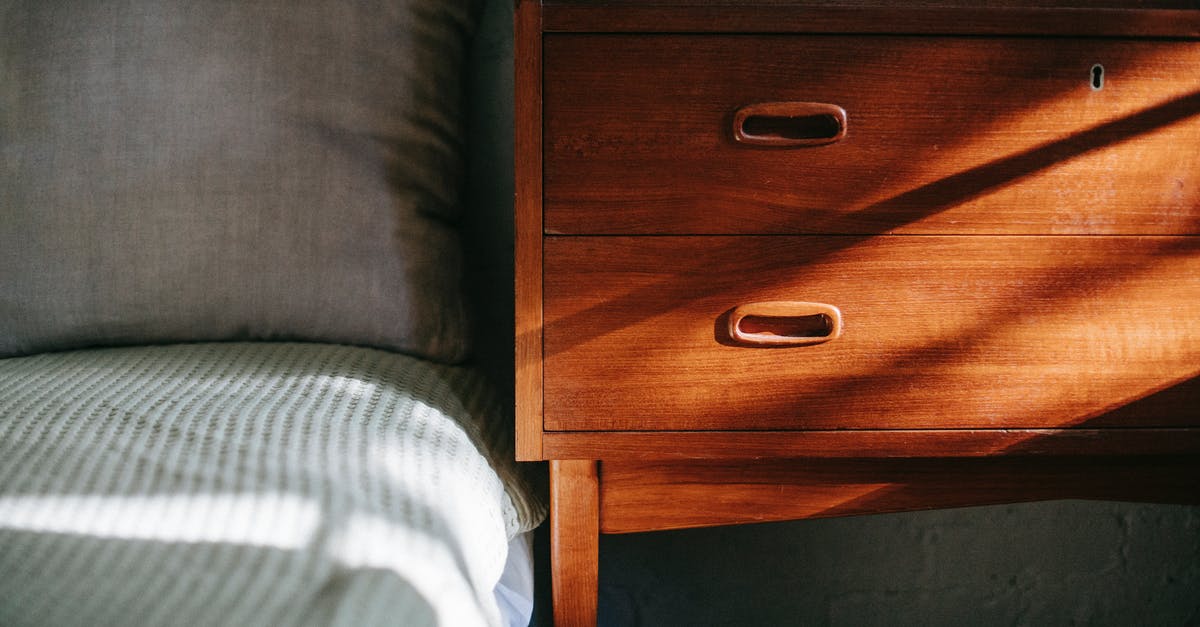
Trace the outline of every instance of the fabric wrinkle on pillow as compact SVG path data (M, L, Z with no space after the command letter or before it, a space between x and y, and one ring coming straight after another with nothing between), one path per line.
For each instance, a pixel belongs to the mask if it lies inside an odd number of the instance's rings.
M302 340L373 346L448 362L460 361L468 349L458 228L463 171L462 74L475 13L471 0L339 0L182 3L142 0L55 2L16 0L0 18L0 356L101 345L213 340Z

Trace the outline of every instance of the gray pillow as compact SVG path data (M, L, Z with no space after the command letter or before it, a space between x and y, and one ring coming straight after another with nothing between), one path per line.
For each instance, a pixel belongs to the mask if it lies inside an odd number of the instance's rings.
M170 0L15 0L0 11L0 357L92 345L247 339L294 339L375 346L446 361L461 360L467 348L457 221L462 174L462 71L474 17L473 0L238 0L197 2Z

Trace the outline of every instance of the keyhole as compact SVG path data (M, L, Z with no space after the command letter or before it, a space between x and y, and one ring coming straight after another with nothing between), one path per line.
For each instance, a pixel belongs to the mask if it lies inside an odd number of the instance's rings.
M1094 64L1091 69L1091 86L1092 90L1099 90L1103 88L1104 82L1104 70L1103 66L1099 64Z

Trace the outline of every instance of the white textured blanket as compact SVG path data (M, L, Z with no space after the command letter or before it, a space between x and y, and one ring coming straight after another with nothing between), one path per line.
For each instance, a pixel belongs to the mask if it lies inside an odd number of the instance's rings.
M540 512L515 479L514 467L486 443L497 425L479 382L467 371L367 348L281 343L277 344L205 344L82 351L0 360L0 625L486 625L500 622L492 591L504 564L508 538L537 522Z

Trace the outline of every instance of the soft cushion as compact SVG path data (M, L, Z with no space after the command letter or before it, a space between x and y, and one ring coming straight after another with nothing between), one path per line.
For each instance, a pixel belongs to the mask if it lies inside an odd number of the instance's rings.
M95 345L223 339L300 339L381 347L445 361L459 361L467 350L457 229L462 170L461 75L473 19L472 0L278 0L191 2L168 0L15 0L0 10L0 356Z

